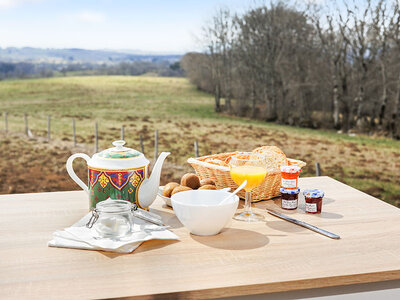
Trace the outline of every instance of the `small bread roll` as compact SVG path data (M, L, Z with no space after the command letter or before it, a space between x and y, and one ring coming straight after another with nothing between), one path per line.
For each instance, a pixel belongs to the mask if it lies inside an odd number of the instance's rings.
M169 198L170 197L173 190L175 188L178 186L179 186L179 184L175 182L172 182L168 183L168 184L164 186L162 195Z
M199 177L195 174L191 173L186 173L181 179L181 185L184 186L188 187L192 189L198 189L200 186L200 181Z
M201 186L210 185L214 185L215 187L215 182L213 180L206 178L201 180L200 179L200 184Z
M209 185L204 185L199 188L199 190L215 190L217 189L215 185L207 184Z
M171 194L171 196L177 193L185 191L192 190L191 188L186 186L178 185L178 186L174 188Z

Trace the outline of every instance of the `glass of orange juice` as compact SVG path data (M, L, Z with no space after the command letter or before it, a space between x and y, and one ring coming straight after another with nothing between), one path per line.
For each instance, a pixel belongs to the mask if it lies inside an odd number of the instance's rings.
M243 211L235 215L234 219L242 221L251 222L261 221L265 218L261 215L253 212L251 206L251 190L256 187L260 185L263 181L267 173L264 156L260 155L252 155L251 156L237 155L233 156L229 164L230 166L230 173L232 178L237 185L242 184L247 179L247 185L244 187L245 191L245 205Z

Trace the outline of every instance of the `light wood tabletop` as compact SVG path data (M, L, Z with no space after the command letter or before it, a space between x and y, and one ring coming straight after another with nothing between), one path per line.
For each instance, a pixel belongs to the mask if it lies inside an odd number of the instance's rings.
M266 293L400 279L400 210L395 207L328 177L300 178L300 188L320 188L326 191L321 215L310 215L305 213L302 205L294 212L287 211L283 213L340 235L341 240L333 240L265 213L266 206L280 211L279 199L266 201L256 204L258 211L265 214L266 221L252 224L234 221L217 236L205 237L191 235L179 222L171 209L160 198L151 206L151 210L161 215L165 223L172 226L172 230L180 237L180 241L147 241L131 254L118 254L107 252L46 247L54 230L70 226L88 212L88 199L84 191L9 195L0 195L0 298L113 298L117 297L182 298L204 298Z

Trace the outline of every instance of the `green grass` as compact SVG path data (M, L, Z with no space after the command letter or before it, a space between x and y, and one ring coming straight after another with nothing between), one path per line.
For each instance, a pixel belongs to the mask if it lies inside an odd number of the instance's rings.
M95 120L99 122L100 128L109 127L117 127L144 117L159 119L167 118L178 119L199 118L213 114L212 101L210 96L198 91L183 78L132 77L116 76L111 77L102 76L98 77L74 77L5 81L0 83L0 101L3 111L9 111L10 129L17 131L23 130L23 114L28 112L30 127L34 129L46 129L46 120L48 113L53 117L52 128L56 133L68 134L71 130L71 121L72 117L76 118L80 128L79 132L85 139L93 134L93 125Z
M327 130L318 130L292 127L288 126L220 115L215 113L213 109L213 98L209 95L199 91L184 78L113 76L88 77L61 77L45 79L15 80L0 82L0 102L2 106L2 111L7 111L15 117L22 117L25 112L35 119L32 124L45 122L47 114L51 114L53 118L69 118L74 117L102 121L106 120L116 124L123 124L127 118L148 116L154 118L203 119L221 122L251 124L271 129L299 134L326 138L335 141L348 141L353 143L387 147L400 152L400 141L394 141L387 138L360 136L352 137ZM10 121L14 125L23 123L19 120ZM44 126L40 123L39 128Z
M72 118L76 119L78 143L89 145L93 144L94 122L98 121L100 136L100 148L107 148L112 140L119 138L120 128L123 124L126 129L126 138L130 146L138 148L139 133L144 137L146 153L152 153L153 133L156 128L160 131L160 150L167 150L173 153L170 159L177 165L185 165L186 158L193 155L193 140L199 140L201 154L239 150L248 151L259 145L274 144L282 148L288 156L306 161L308 165L303 174L314 175L314 162L320 161L324 175L329 175L394 204L400 203L400 142L380 137L356 136L352 137L327 130L318 130L292 127L217 114L213 109L213 96L199 91L184 78L113 76L90 76L86 77L60 77L44 79L12 80L0 82L0 112L9 111L9 129L13 132L24 132L23 113L29 113L29 127L35 136L46 136L47 114L52 116L52 138L69 143L72 134Z

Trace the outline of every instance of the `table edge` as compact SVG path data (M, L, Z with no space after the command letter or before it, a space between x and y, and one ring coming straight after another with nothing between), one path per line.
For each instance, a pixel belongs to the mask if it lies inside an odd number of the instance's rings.
M263 294L269 294L279 292L287 292L291 291L340 286L388 281L400 279L400 270L392 270L390 271L376 272L326 277L288 281L237 286L230 286L218 288L204 289L166 293L145 295L141 295L118 297L111 299L122 299L126 300L131 299L200 299L217 298Z

